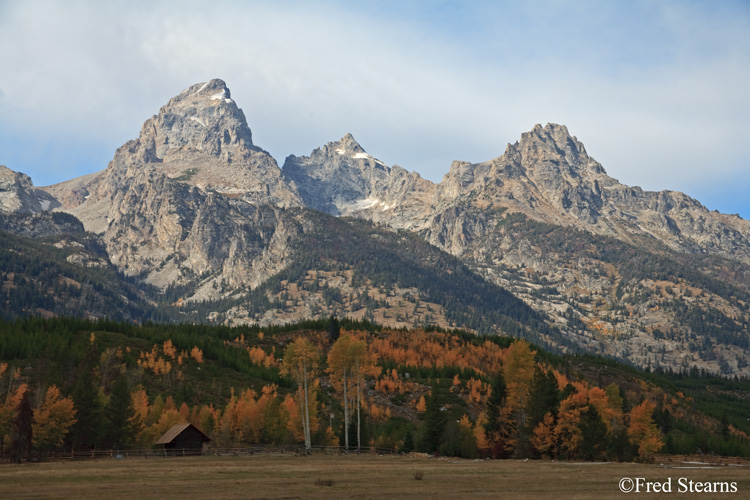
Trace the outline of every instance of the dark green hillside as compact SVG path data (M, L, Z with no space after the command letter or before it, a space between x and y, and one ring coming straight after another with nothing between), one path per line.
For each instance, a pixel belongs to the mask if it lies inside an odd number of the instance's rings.
M396 233L378 228L371 223L358 219L342 219L314 212L315 231L304 236L297 245L297 267L289 272L288 279L298 276L303 269L318 266L328 270L352 268L355 272L355 279L368 279L379 286L395 283L404 288L414 287L424 292L428 299L445 307L449 318L459 325L484 333L503 333L545 344L542 336L551 336L557 341L561 340L558 334L547 326L543 317L503 288L489 283L474 273L459 260L431 245L418 236L404 231Z
M26 316L40 316L63 315L86 317L109 317L119 319L145 320L152 316L153 309L135 284L128 281L112 267L99 240L88 233L80 232L24 237L0 230L0 317L8 319Z

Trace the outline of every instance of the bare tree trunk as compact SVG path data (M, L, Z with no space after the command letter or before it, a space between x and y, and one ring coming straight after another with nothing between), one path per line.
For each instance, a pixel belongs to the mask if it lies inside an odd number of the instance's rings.
M310 433L309 412L308 393L307 370L307 364L303 362L304 393L305 417L304 422L305 442L307 453L311 453L311 437Z
M345 449L348 453L349 449L349 417L348 404L347 383L346 370L344 370L343 375L344 406L345 412L344 428L345 442Z
M361 416L360 412L361 402L361 376L359 368L359 360L357 360L356 365L357 394L357 452L360 453L361 447Z

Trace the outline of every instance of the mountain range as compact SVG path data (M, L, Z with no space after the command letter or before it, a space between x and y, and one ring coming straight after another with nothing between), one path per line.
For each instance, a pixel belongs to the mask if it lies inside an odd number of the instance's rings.
M69 315L149 321L181 321L266 325L334 315L363 318L394 327L431 325L518 336L560 351L600 353L654 369L682 371L696 368L726 375L750 376L750 221L712 211L680 191L651 192L622 184L608 175L564 125L536 125L500 156L482 163L455 162L439 184L397 166L388 166L369 153L349 134L302 156L288 156L281 167L271 155L253 143L252 132L225 83L217 79L186 88L145 122L138 137L120 147L105 170L51 186L34 187L28 176L0 166L0 269L2 316Z

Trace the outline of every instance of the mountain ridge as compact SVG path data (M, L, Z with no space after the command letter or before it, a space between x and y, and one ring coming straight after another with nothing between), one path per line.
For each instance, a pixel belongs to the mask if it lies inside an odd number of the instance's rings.
M741 359L750 333L746 276L750 275L750 221L709 211L696 200L676 191L648 192L613 180L565 125L536 125L496 158L478 163L455 161L438 184L393 164L391 168L368 152L349 133L312 151L309 156L288 155L282 167L252 140L252 132L224 81L216 79L187 87L145 122L138 137L119 147L106 170L52 186L34 188L29 179L8 170L0 195L16 212L61 211L78 217L87 231L99 238L113 267L128 278L160 291L151 299L161 303L163 317L234 324L294 321L339 312L407 327L430 321L443 327L466 326L478 311L489 311L491 290L477 280L476 293L427 300L430 284L423 280L402 281L398 272L408 276L410 265L426 276L433 272L401 257L416 248L398 235L405 230L452 257L496 290L508 290L543 317L551 330L539 323L528 335L564 346L604 353L640 364L659 363L669 367L696 366L718 372L750 374L750 368ZM376 256L338 242L350 252L335 258L299 241L350 241L381 249ZM500 333L517 328L502 320L474 321L475 331ZM314 211L369 221L373 225L331 224ZM464 269L432 252L440 273L464 273ZM697 267L688 273L679 271L688 262ZM671 349L656 356L652 349ZM400 261L397 274L389 266ZM18 232L18 223L5 229Z

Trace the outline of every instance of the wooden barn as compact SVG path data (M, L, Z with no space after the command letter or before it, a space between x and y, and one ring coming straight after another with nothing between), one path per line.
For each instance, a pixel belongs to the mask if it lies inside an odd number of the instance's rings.
M212 440L199 429L191 424L178 424L169 429L155 444L157 445L168 454L179 455L201 455L203 444Z

